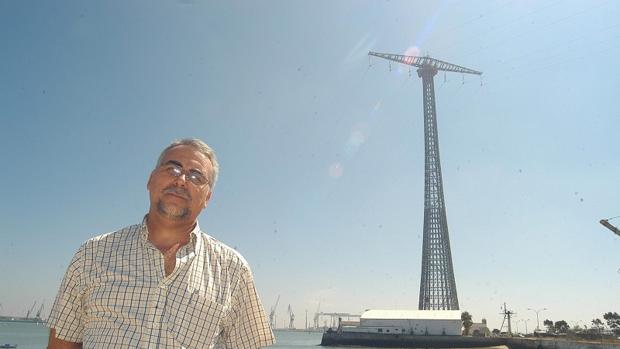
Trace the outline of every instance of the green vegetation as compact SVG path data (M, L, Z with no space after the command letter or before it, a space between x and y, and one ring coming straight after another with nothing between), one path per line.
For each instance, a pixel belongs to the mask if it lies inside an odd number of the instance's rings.
M566 321L562 320L560 321L556 321L554 324L555 332L558 333L563 333L563 334L567 333L570 327Z
M620 315L616 312L608 312L603 314L604 321L599 318L592 319L590 328L584 324L583 328L576 324L571 328L566 321L562 320L554 322L549 319L545 319L543 323L546 328L547 326L547 335L567 335L570 337L585 338L592 339L609 337L610 338L614 338L620 335Z
M619 335L620 335L620 315L616 312L608 312L603 315L604 320L605 319L610 330L614 332L614 334Z
M466 311L465 311L461 313L461 318L463 325L464 328L463 335L469 335L469 331L472 325L473 325L472 316Z
M549 333L554 331L554 325L553 321L549 320L550 319L545 319L543 323L547 328Z

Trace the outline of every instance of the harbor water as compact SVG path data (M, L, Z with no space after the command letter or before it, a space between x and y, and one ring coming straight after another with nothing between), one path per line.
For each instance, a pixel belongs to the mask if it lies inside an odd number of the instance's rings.
M7 344L17 344L17 349L41 349L46 348L49 331L45 325L33 323L7 322L0 322L0 345Z
M18 349L42 349L46 348L49 331L48 328L41 324L0 322L0 345L7 344L16 344ZM290 349L315 349L320 344L322 333L318 332L288 331L282 331L276 330L275 332L277 343L269 348Z

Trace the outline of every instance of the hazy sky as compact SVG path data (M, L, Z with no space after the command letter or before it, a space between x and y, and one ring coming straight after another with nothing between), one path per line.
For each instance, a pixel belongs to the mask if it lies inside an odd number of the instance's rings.
M175 138L200 137L216 148L222 171L209 207L200 216L201 228L241 252L252 265L258 289L267 311L281 294L277 325L284 326L288 303L297 315L296 327L304 327L306 309L311 319L320 301L320 311L359 313L368 308L417 308L421 263L424 173L422 86L415 70L376 58L368 60L367 51L425 55L484 72L482 77L439 73L435 79L440 147L449 230L460 306L478 321L485 316L492 328L501 326L500 305L504 302L534 329L536 315L526 308L549 308L540 317L584 324L608 311L620 311L620 239L597 221L620 215L620 162L618 97L620 89L620 2L614 1L197 1L4 1L0 2L0 147L6 170L0 171L0 292L1 314L23 315L33 302L45 301L47 313L71 256L85 239L139 222L149 206L145 182L161 149Z

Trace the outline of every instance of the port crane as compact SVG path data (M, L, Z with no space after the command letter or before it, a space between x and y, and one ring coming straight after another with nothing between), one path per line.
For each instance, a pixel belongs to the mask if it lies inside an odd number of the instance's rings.
M276 317L275 313L280 299L280 295L278 295L277 300L274 306L270 309L269 318L270 325L272 329L275 329L276 325Z
M317 308L316 312L315 312L313 320L315 330L319 328L319 321L320 307L320 303L319 301Z
M326 316L330 317L331 323L330 327L336 327L338 324L338 319L344 318L346 317L348 321L351 318L360 318L361 316L362 315L348 313L334 312L319 312L317 318L317 323L318 321L318 317L322 316Z
M289 316L289 323L288 328L290 329L294 329L294 322L295 316L293 312L290 304L289 303L287 311Z
M35 307L37 302L35 301L29 310L27 311L26 318L29 318L31 313L32 313Z
M44 302L42 302L37 312L35 317L39 319L41 319L41 315L44 308Z

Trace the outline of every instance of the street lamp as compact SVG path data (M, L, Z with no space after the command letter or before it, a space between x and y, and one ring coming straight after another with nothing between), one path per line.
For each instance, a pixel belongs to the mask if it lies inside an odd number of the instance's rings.
M519 334L520 332L519 333L519 329L518 325L520 321L523 321L521 320L517 320L516 322L515 320L516 328L516 333Z
M547 310L547 308L537 309L527 308L527 310L535 311L537 319L537 324L536 331L538 331L540 330L539 323L539 312L546 310Z
M530 319L526 319L524 320L523 320L525 324L525 335L529 334L528 333L528 329L527 324L529 320L530 322Z

